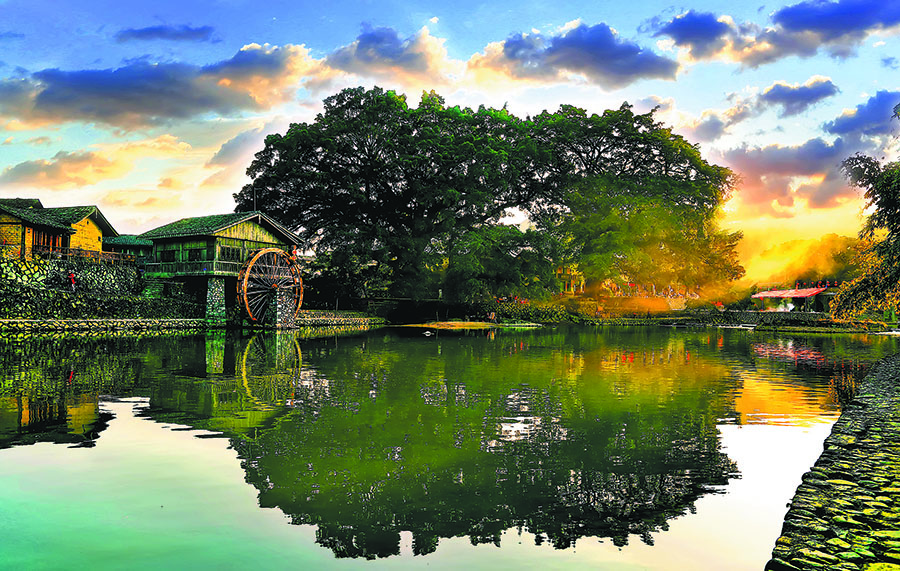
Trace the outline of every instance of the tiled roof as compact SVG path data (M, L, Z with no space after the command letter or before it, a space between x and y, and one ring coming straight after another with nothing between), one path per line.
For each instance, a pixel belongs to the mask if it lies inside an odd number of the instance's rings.
M814 288L806 288L783 290L773 290L760 292L751 296L753 298L804 298L811 297L828 289L824 287L816 287Z
M104 236L117 236L118 234L96 206L80 206L44 208L39 199L27 199L15 198L13 199L0 199L0 210L7 212L31 224L51 228L68 228L90 216L100 228Z
M0 212L4 212L21 220L32 226L41 227L64 231L73 232L70 226L63 223L54 217L45 214L46 210L37 208L16 208L0 204Z
M44 208L40 200L35 198L4 198L0 200L0 205L13 207L14 208Z
M103 237L103 244L123 246L143 246L150 247L154 244L151 240L140 237L136 235L121 235L113 237Z
M103 234L116 236L119 234L106 219L96 206L73 206L71 207L62 207L44 208L40 211L46 213L51 217L68 226L71 226L89 217L93 217L94 222L99 226Z
M62 207L44 208L41 212L63 224L70 226L78 222L91 215L96 210L96 206L75 206L71 207Z
M185 218L151 230L140 236L149 239L172 238L195 236L207 236L248 220L255 220L259 223L266 225L275 230L288 242L297 242L296 236L268 216L258 211L223 214L189 218Z

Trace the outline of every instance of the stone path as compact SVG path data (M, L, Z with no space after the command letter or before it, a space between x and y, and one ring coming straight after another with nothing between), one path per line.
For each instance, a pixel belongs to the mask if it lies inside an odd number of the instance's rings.
M769 571L823 569L873 571L900 571L900 354L879 362L861 384L857 396L843 412L825 443L825 449L813 468L804 475L793 499L771 559L765 567Z

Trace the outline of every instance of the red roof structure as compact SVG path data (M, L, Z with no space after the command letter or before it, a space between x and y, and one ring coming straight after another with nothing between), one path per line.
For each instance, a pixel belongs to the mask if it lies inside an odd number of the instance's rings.
M753 298L806 298L814 296L826 290L826 287L816 287L814 288L807 288L783 290L776 290L760 292L751 296Z

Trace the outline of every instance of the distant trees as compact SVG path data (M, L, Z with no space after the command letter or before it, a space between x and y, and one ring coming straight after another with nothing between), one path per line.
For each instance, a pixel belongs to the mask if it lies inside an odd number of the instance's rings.
M569 106L522 120L503 109L447 107L440 95L425 92L417 108L408 107L406 97L387 90L354 88L324 99L324 111L311 123L292 124L286 133L270 135L246 172L254 180L235 195L239 211L257 207L297 230L306 244L332 263L329 271L353 291L372 287L374 280L389 285L392 296L435 297L440 289L452 300L468 301L493 295L535 295L556 289L553 271L558 263L575 263L591 279L651 279L695 285L708 280L730 280L743 274L733 250L740 234L722 233L716 226L716 212L733 188L734 178L730 170L704 162L697 148L652 119L653 113L635 115L628 105L590 117L584 110ZM512 209L529 215L533 229L527 232L499 223Z

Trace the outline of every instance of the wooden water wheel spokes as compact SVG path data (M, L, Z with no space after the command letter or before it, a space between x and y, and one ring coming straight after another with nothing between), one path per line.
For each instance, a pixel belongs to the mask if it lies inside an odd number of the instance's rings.
M285 252L277 248L265 248L255 252L240 270L237 287L239 299L250 320L257 323L264 323L267 316L276 311L276 304L280 292L288 292L290 303L289 309L295 318L302 303L303 289L302 279L296 261Z

